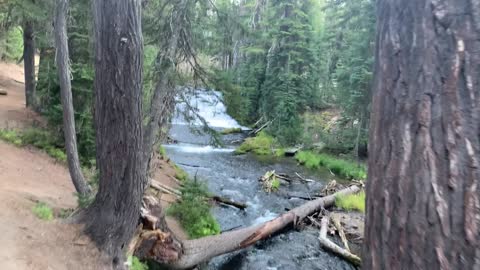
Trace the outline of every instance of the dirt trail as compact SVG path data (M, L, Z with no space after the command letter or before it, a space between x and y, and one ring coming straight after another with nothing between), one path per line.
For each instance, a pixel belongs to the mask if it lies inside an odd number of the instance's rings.
M0 270L35 270L107 269L97 250L81 233L81 228L76 225L62 224L61 220L45 221L38 219L31 210L38 201L46 202L56 210L76 207L76 201L73 188L66 166L57 163L47 155L38 150L27 148L18 148L0 141ZM38 116L24 108L25 104L22 67L12 64L0 63L0 88L8 92L8 96L0 96L0 127L19 128L26 127L32 124Z

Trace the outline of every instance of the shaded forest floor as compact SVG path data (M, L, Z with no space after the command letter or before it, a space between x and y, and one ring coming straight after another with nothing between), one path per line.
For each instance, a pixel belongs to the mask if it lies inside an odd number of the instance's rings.
M42 151L31 147L18 148L0 140L0 239L2 243L0 247L0 269L11 270L41 270L50 269L54 270L81 269L108 269L105 259L82 232L81 226L66 224L59 218L49 221L42 220L35 216L32 210L38 202L44 202L53 209L56 214L65 209L71 209L77 206L75 191L66 166L57 162ZM25 108L23 67L13 64L0 62L0 89L7 91L8 96L0 96L0 128L21 129L44 123L41 117ZM153 177L159 182L176 188L174 179L175 171L172 165L164 161L160 161ZM185 233L174 219L168 218L168 223L179 237L186 238ZM167 206L175 199L162 196L162 205Z

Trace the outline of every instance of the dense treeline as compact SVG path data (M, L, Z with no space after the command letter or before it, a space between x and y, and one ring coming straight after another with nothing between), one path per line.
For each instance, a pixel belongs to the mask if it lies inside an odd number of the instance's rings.
M150 101L156 87L164 88L161 106L171 109L176 85L200 82L223 92L229 113L246 126L256 122L269 123L268 132L284 144L324 142L332 152L345 153L366 145L373 55L374 9L372 0L278 0L272 1L258 0L178 1L157 0L143 2L144 62L144 101ZM55 62L55 51L52 34L55 28L51 20L55 1L47 0L33 2L29 0L16 0L0 5L0 54L3 59L22 60L22 34L28 25L33 25L35 50L40 57L39 69L33 108L46 116L60 139L62 132L62 109ZM95 155L93 117L93 61L92 18L90 1L71 1L69 10L68 29L74 108L80 157L84 164L93 164ZM335 129L323 127L330 116L321 112L334 108L341 112L340 127ZM173 28L170 21L180 9L183 13L184 22ZM145 116L152 109L149 102L144 102ZM162 120L168 124L169 116Z
M278 1L246 0L248 1L216 1L215 10L217 16L209 17L211 30L205 31L208 41L202 52L212 57L215 64L215 87L224 92L230 113L245 124L251 124L262 118L264 122L272 121L269 132L285 143L307 142L308 118L309 112L317 112L333 107L341 109L343 126L333 134L326 132L319 135L334 149L337 145L340 151L350 151L360 142L366 143L366 129L368 121L369 92L372 74L374 27L375 21L373 1L368 0L354 1L349 0L303 1L282 0Z

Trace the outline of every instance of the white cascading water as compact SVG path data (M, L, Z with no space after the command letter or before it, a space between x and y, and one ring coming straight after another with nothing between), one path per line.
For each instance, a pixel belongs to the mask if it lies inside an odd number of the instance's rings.
M223 96L221 92L215 91L199 90L201 89L193 91L187 95L187 101L191 106L197 110L198 115L205 119L209 126L213 128L219 128L223 129L230 128L241 128L246 130L247 128L243 127L226 112L226 108L223 102ZM181 112L186 112L187 105L183 102L179 102L176 106L176 112L172 124L177 125L187 125L189 124ZM194 119L196 120L191 124L195 126L201 126L202 122L198 119Z

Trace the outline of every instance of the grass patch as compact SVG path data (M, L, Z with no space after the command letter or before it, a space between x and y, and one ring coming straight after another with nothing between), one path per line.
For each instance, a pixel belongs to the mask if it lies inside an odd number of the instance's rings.
M222 130L220 133L223 135L233 134L242 133L242 129L240 128L229 128Z
M235 151L236 154L244 154L250 152L254 153L258 155L271 155L273 147L276 145L276 140L271 136L264 132L260 132L256 137L247 138Z
M22 140L16 131L12 130L0 129L0 139L17 146L22 146L23 144Z
M164 149L163 145L159 144L158 148L157 149L157 153L162 157L160 158L165 159L167 158L167 154L165 148Z
M353 179L358 180L365 180L367 176L365 166L356 164L357 163L346 160L339 159L327 154L319 154L309 151L301 151L295 155L296 160L301 164L305 166L310 169L316 169L321 167L325 167L335 174L343 178L351 180Z
M203 184L196 181L186 180L184 186L181 190L182 194L181 200L171 205L166 213L176 218L192 239L200 238L205 236L219 234L220 232L220 227L210 211L210 206L206 198L208 195L207 189Z
M3 129L0 129L0 139L12 144L16 146L22 146L31 145L35 147L43 150L50 156L57 160L62 162L66 162L67 158L66 154L63 148L54 135L53 135L48 131L36 128L31 128L24 131L19 131Z
M365 203L366 195L364 191L362 191L356 194L344 195L340 195L336 196L335 201L336 206L347 211L358 211L364 213L365 213Z
M189 178L188 172L187 174L182 168L181 168L177 165L175 163L174 167L175 171L175 178L183 182L187 182Z
M285 156L286 150L283 148L279 148L275 149L275 156L277 157L281 157Z
M53 211L46 203L40 202L39 202L32 208L32 212L39 218L46 221L53 220L54 216Z

